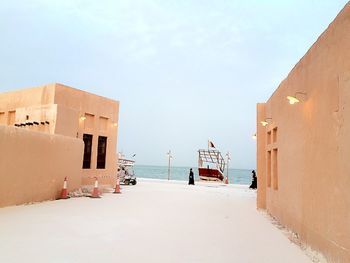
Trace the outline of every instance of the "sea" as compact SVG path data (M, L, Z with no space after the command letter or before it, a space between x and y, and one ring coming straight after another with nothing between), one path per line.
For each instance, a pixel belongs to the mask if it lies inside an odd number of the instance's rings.
M161 166L139 165L134 165L134 172L136 177L141 178L164 179L168 179L168 166ZM228 173L229 183L245 185L250 185L252 181L252 170L244 169L229 169ZM170 174L170 180L188 181L189 172L191 167L171 167ZM199 170L192 166L195 177L195 180L199 180L198 171ZM226 169L225 171L225 177L226 175Z

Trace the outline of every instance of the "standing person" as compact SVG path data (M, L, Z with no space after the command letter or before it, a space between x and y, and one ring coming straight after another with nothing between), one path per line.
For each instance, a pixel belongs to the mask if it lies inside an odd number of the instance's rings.
M249 188L252 189L257 189L257 179L255 170L252 170L252 182Z
M192 170L192 168L190 168L189 179L189 183L187 184L192 185L196 184L194 182L194 174Z

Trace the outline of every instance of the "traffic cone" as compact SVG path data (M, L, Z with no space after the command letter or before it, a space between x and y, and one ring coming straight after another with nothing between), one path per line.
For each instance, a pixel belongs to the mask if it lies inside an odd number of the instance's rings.
M121 194L120 187L120 180L118 175L115 189L116 190L112 193L117 194Z
M228 177L227 175L225 179L225 184L229 184Z
M98 184L98 180L96 176L95 179L95 183L94 188L91 195L91 198L101 198L101 196L99 194Z
M61 192L61 196L60 199L67 199L69 198L68 194L67 185L67 177L65 177L63 187Z

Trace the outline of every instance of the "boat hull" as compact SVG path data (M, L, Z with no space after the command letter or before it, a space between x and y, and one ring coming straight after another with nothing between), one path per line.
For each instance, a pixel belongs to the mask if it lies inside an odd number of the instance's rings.
M199 172L199 175L200 179L210 181L223 181L224 177L224 176L218 169L202 168L198 168Z

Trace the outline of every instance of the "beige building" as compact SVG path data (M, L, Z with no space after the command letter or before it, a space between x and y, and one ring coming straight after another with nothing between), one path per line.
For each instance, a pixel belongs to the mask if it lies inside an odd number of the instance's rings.
M117 165L116 155L118 123L119 102L59 84L49 84L49 85L0 94L0 139L3 143L0 149L6 156L6 152L13 152L13 160L7 159L7 163L0 162L1 182L7 182L11 185L12 179L16 177L19 183L24 178L39 178L38 169L32 167L44 166L55 162L58 166L56 170L66 171L65 173L58 173L54 180L61 186L64 177L71 173L70 179L76 187L94 182L94 177L99 178L100 183L113 186L115 182ZM55 146L50 144L57 140L63 144L53 153L55 160L50 155L50 150L55 151ZM27 166L25 171L18 171L19 175L14 176L15 170L20 168L24 159ZM32 141L37 141L37 146L33 145L30 149L24 149L28 143L26 137ZM24 141L23 147L15 143L8 143L13 138ZM74 173L67 172L65 165L70 165ZM41 177L51 177L43 171ZM66 151L75 145L77 149ZM12 170L13 166L20 166ZM42 142L47 140L51 143ZM74 160L73 165L70 160Z
M258 208L265 209L281 223L296 233L302 242L321 252L332 262L350 262L350 108L350 4L348 3L335 20L293 69L266 103L257 104L257 153L258 187L257 204Z

